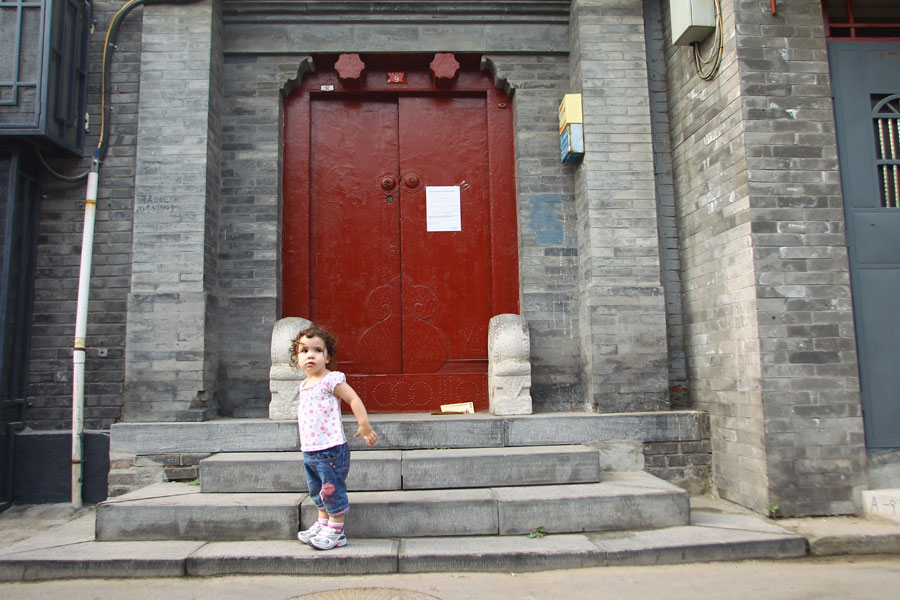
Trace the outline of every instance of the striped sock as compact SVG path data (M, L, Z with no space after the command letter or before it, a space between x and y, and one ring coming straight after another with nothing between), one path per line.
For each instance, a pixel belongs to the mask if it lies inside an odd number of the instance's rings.
M344 527L344 526L343 522L337 523L339 522L328 521L327 525L332 529L336 530L338 532L342 532Z

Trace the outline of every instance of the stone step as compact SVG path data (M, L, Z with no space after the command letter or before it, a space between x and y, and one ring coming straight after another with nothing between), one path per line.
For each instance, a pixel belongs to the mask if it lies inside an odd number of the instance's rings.
M797 558L807 555L805 539L760 516L729 512L731 507L723 503L712 512L696 511L690 525L651 530L596 534L563 534L532 538L523 535L393 539L367 539L348 534L349 544L323 553L293 540L247 541L95 541L92 536L95 515L91 513L5 548L0 553L0 581L32 581L81 578L200 577L235 575L359 575L430 572L500 572L504 573L606 566L682 564L694 562Z
M297 493L275 494L201 494L199 486L181 483L162 483L148 486L134 492L105 501L97 505L95 537L98 541L153 540L259 540L295 539L299 517L299 505L308 495Z
M599 452L595 449L580 445L501 448L446 449L399 451L361 451L352 453L348 489L352 491L377 491L411 489L482 488L489 487L566 484L598 482L600 473ZM205 493L248 492L294 492L307 491L301 452L259 452L255 453L220 453L200 462L201 490Z
M627 440L634 442L675 442L707 439L708 416L700 411L667 411L648 413L594 414L590 413L548 413L511 417L498 417L484 413L452 415L390 414L371 414L370 419L379 436L378 450L560 445ZM116 423L111 426L110 452L127 456L181 452L207 453L226 452L294 451L299 449L297 421L274 421L266 419L221 419L202 422ZM344 417L345 431L351 435L357 430L352 414ZM362 439L350 439L352 449L367 449Z
M356 536L372 538L527 534L541 526L546 532L559 533L637 529L653 529L687 524L690 518L689 497L684 490L645 473L605 473L600 478L600 483L563 485L379 492L356 492L350 494L351 509L344 526ZM316 506L308 498L301 506L301 528L309 527L316 518Z
M307 492L302 452L245 452L241 453L220 453L200 461L200 488L203 493L250 493ZM401 451L367 451L352 453L350 472L347 480L348 490L401 490Z
M482 448L403 451L402 457L402 475L403 489L412 490L459 488L481 488L515 486L532 486L599 482L600 472L599 451L579 444L562 446L541 446L510 448Z
M551 533L645 529L686 525L689 521L689 498L685 491L645 473L603 473L599 483L545 486L367 492L350 492L351 509L346 521L348 530L356 537L375 538L521 534L540 527ZM294 493L244 494L201 493L198 486L175 483L156 484L101 503L96 510L96 540L293 540L298 529L307 527L315 520L316 508L307 495Z

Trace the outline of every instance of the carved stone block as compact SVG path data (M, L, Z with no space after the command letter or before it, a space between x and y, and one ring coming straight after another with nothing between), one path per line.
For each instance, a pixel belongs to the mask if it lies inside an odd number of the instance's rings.
M300 332L312 324L309 320L298 317L287 317L277 321L273 328L270 357L271 363L269 378L269 386L271 394L271 399L269 407L269 419L274 420L292 420L297 418L297 409L299 384L306 377L302 370L292 367L290 352L292 342Z
M532 413L530 351L530 337L527 323L522 315L502 314L492 318L489 325L488 344L489 362L488 369L489 405L491 413L495 415L523 415Z

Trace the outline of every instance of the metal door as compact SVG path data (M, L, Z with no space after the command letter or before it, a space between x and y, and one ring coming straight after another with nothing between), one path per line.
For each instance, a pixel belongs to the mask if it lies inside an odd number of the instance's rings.
M435 411L443 403L473 401L479 410L487 407L487 329L493 314L518 311L516 237L509 100L480 73L480 93L424 90L299 94L286 104L285 227L285 315L306 316L332 330L339 339L338 368L345 372L371 411ZM436 230L427 206L437 190L459 195L459 229L451 231ZM288 184L293 181L309 190L289 193ZM308 184L302 168L308 159Z
M15 433L24 428L26 401L35 259L40 192L37 165L29 158L31 153L23 148L0 148L0 512L12 503L15 460Z
M897 307L900 296L900 127L900 42L828 42L833 83L839 155L849 250L863 408L867 448L900 447L900 312Z

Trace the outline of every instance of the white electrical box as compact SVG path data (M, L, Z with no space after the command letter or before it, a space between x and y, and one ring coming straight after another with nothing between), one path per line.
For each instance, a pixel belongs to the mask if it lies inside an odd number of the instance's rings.
M673 45L689 45L695 42L700 42L714 32L716 27L716 20L714 0L670 0L670 10Z

